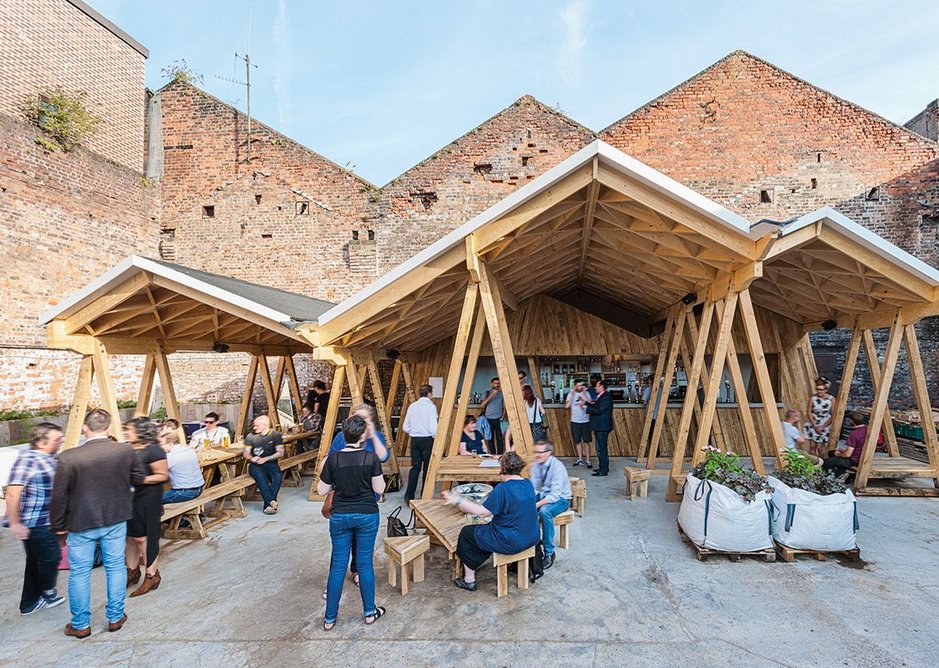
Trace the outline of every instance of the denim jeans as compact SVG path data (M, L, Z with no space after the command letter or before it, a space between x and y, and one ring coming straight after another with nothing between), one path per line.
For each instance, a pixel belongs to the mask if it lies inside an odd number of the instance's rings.
M272 460L261 464L249 463L248 467L249 473L256 482L258 490L262 497L265 508L269 506L272 501L276 501L282 481L282 474L277 460Z
M164 504L183 502L191 500L197 497L202 493L203 487L194 488L174 489L164 491L163 494L162 500Z
M329 623L335 622L338 614L339 604L345 579L345 572L350 560L351 548L354 539L356 546L356 559L359 576L359 588L363 606L363 613L366 617L375 614L375 580L373 558L374 547L379 525L379 514L332 514L329 521L330 534L332 545L332 556L327 587L327 601L324 622Z
M555 550L554 539L555 530L554 517L568 510L570 506L570 500L561 498L554 502L543 505L539 509L539 514L542 525L542 539L545 555L553 554ZM539 501L543 498L543 494L538 494Z
M609 474L608 440L609 436L609 431L594 431L595 443L595 448L599 465L598 469L600 473Z
M49 526L38 526L30 529L29 537L23 543L26 554L26 562L20 606L20 612L26 611L32 608L45 591L55 588L58 572L58 565L61 558L61 551L56 534L51 531Z
M91 620L91 573L94 560L95 546L100 543L107 583L107 593L106 616L109 622L118 622L124 616L125 593L127 582L127 573L125 565L126 522L68 534L68 541L70 570L68 588L72 627L79 630L89 627Z

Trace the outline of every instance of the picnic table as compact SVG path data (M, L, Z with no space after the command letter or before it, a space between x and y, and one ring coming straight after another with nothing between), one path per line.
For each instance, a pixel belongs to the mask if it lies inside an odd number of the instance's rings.
M466 524L466 515L455 506L449 505L444 500L412 500L410 504L419 526L424 526L433 543L441 545L447 550L449 559L453 561L453 572L456 578L463 576L461 560L456 556L456 548L460 532Z
M203 449L198 451L199 462L203 475L206 487L212 486L216 471L220 471L220 481L225 482L236 477L242 464L243 448L236 446L226 448L215 448Z
M474 457L456 455L443 458L440 463L437 473L437 480L447 483L460 482L470 482L497 483L502 481L498 459ZM488 462L489 466L483 466L483 462Z
M310 439L321 434L320 430L309 430L311 431L295 432L289 432L282 435L285 448L285 454L289 457L296 454L296 442L300 440Z

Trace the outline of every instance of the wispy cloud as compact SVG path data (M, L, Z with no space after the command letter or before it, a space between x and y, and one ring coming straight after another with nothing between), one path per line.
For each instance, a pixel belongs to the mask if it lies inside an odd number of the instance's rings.
M286 0L278 0L277 14L274 19L272 29L272 36L276 54L276 63L274 68L272 81L273 85L278 123L278 129L286 133L290 132L290 100L291 40L287 17Z
M562 81L569 86L580 84L582 60L582 52L587 43L587 28L590 0L572 0L558 13L564 24L564 33L558 56L558 73Z

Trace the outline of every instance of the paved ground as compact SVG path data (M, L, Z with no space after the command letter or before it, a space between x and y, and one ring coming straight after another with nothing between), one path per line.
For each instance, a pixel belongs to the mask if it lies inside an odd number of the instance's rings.
M635 666L934 666L939 664L939 624L936 614L939 591L939 499L863 498L860 503L862 564L847 567L835 560L765 563L754 560L697 562L675 532L678 505L663 502L665 477L656 477L650 487L650 498L633 502L625 499L621 463L614 460L614 474L605 479L589 478L586 517L574 523L571 550L561 551L557 565L526 592L513 589L505 599L496 599L494 570L483 569L477 593L460 591L447 581L446 559L433 547L426 579L404 599L386 584L384 553L378 549L379 599L389 613L371 628L362 624L359 595L347 588L336 629L322 632L323 590L329 555L328 531L317 504L306 502L306 489L284 489L278 516L262 516L259 504L249 504L249 518L227 522L202 543L165 542L160 590L127 602L129 621L120 633L103 633L104 573L97 568L93 581L93 636L81 642L61 633L68 618L67 605L23 618L17 613L22 551L5 531L0 539L0 665L255 666L259 665L374 666L514 666L518 665ZM382 509L384 515L400 503L401 493L392 495Z

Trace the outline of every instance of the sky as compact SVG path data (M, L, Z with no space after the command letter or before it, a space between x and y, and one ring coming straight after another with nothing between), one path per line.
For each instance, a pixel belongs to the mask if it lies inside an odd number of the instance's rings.
M934 0L841 0L640 2L589 0L372 1L232 0L87 0L91 5L149 49L146 84L154 90L167 83L160 71L182 58L205 78L199 87L244 110L245 88L224 79L244 81L244 63L234 58L247 50L251 15L252 116L380 186L528 93L591 129L600 130L737 49L744 49L812 83L902 125L939 96L939 3Z

